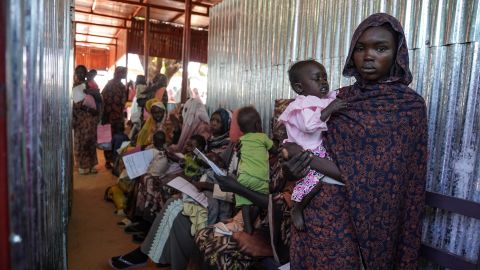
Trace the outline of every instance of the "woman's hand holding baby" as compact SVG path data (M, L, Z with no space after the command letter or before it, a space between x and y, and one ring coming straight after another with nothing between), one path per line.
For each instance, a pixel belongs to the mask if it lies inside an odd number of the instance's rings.
M285 143L282 148L281 152L284 160L288 160L294 156L304 151L302 147L295 143Z
M297 180L302 178L306 176L308 173L310 169L310 164L312 161L312 156L310 152L302 152L295 154L293 157L284 163L285 169L286 167L286 172L291 176L291 180Z

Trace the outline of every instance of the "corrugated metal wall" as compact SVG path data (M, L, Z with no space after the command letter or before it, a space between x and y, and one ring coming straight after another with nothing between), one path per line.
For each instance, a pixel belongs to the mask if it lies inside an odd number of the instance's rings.
M69 0L7 0L7 26L7 37L6 68L7 72L8 152L8 166L12 269L67 269L66 246L66 234L68 211L68 194L72 177L71 117L70 82L72 52L71 20L70 16L73 2Z
M428 178L428 190L460 198L480 202L480 89L480 0L438 0L434 1L398 0L352 0L340 1L318 0L225 0L210 11L208 100L207 105L211 111L220 106L234 108L253 103L262 114L265 130L269 131L269 123L272 113L274 99L292 97L294 93L290 90L286 71L292 61L310 58L315 58L326 66L332 89L351 84L352 80L342 77L341 73L352 35L357 25L369 15L378 12L386 12L398 18L403 24L408 41L411 67L415 79L410 86L425 97L429 111L430 155ZM426 215L423 238L424 242L474 260L479 255L480 241L480 221L453 214L432 210Z

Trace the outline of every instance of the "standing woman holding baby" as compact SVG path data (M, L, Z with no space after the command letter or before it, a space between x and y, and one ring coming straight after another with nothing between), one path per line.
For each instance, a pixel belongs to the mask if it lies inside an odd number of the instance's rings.
M333 161L310 156L298 146L290 144L286 147L292 157L286 164L290 172L298 179L306 175L310 168L343 182L345 186L320 182L321 190L304 209L305 231L293 229L291 243L291 269L416 269L421 239L422 216L424 205L427 156L427 120L425 103L422 97L408 87L412 80L405 36L400 22L392 16L379 13L370 16L359 25L353 36L343 75L348 77L355 76L356 82L352 85L339 89L337 97L349 103L347 108L330 116L324 144Z
M74 85L73 92L78 92L84 98L73 103L72 122L74 133L74 146L75 160L78 166L78 172L83 175L85 174L98 173L95 167L98 163L96 152L97 128L99 121L100 108L97 108L94 96L90 94L86 79L87 75L87 67L80 65L75 68L74 79Z

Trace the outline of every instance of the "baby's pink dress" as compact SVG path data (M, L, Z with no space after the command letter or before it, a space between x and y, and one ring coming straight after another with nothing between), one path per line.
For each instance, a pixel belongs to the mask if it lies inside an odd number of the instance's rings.
M293 102L289 104L285 111L279 116L279 122L285 125L288 137L284 142L292 142L298 144L305 150L309 150L315 155L322 158L329 158L322 142L322 131L327 131L327 124L321 120L321 113L336 97L336 91L330 91L326 97L322 99L314 96L305 96L299 95ZM299 202L312 190L315 185L319 182L323 175L314 170L310 170L307 176L297 181L292 194L292 200Z

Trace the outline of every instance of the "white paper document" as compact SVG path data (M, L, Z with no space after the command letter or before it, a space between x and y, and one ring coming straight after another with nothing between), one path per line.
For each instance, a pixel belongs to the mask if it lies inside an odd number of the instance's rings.
M206 196L202 193L198 191L196 187L194 186L189 182L183 178L181 177L177 177L167 183L167 185L178 190L194 199L196 201L203 206L206 207L208 206L208 200Z
M74 87L73 86L72 93L72 98L75 103L82 101L85 97L86 96L84 92L84 91L86 88L85 84L83 83Z
M119 148L118 150L117 148L117 153L120 154L121 154L123 150L129 146L130 142L131 141L124 141Z
M149 149L144 151L138 152L128 155L127 155L122 158L129 177L131 179L135 178L142 175L146 173L150 163L154 157L154 153L153 149Z
M196 148L194 150L194 154L196 154L199 158L205 162L211 167L215 174L219 175L220 176L226 176L226 173L221 169L214 163L209 159L200 151Z
M229 192L223 192L220 188L218 184L214 184L213 197L213 198L229 202L233 202L233 193Z

